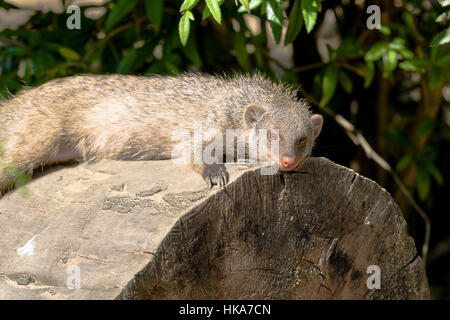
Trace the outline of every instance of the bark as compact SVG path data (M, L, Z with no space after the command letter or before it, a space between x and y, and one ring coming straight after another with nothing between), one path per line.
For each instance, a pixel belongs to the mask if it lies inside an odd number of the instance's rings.
M374 182L324 158L308 159L298 174L261 175L259 169L235 164L228 166L231 180L224 190L206 188L199 175L169 161L130 162L108 161L49 170L44 176L36 178L23 189L8 193L0 202L0 298L8 299L429 299L429 291L424 267L399 209L388 193ZM381 289L367 288L367 268L375 264L381 269ZM67 289L69 266L76 266L80 272L80 289Z

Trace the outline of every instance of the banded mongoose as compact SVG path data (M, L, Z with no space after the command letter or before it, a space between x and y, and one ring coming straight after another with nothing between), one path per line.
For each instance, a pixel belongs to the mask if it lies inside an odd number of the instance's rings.
M0 188L20 174L48 164L78 159L91 161L99 159L146 160L169 159L174 145L173 132L177 130L193 131L194 122L202 121L204 127L217 128L223 133L227 129L242 129L246 134L251 130L267 129L269 141L279 142L279 155L273 155L268 151L267 156L278 162L280 170L289 171L298 168L310 153L314 143L322 128L323 119L319 114L312 115L306 101L297 99L294 93L282 84L273 82L260 75L239 75L224 77L201 74L186 73L178 76L83 75L56 79L38 87L23 90L18 95L0 103ZM228 174L223 164L196 164L192 161L192 168L200 173L208 185L218 184L222 188L228 181Z

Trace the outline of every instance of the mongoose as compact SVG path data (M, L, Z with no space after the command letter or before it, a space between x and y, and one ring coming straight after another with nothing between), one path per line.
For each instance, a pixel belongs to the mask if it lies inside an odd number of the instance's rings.
M4 101L0 105L0 187L13 180L14 176L47 164L78 159L93 161L98 159L147 160L170 159L174 143L172 133L178 130L193 131L194 122L202 121L204 127L218 128L222 133L227 129L240 129L244 131L266 129L270 141L279 143L279 152L276 156L268 152L267 156L278 163L281 171L290 171L298 168L310 153L314 143L322 128L323 119L319 114L312 115L306 101L297 99L293 91L260 75L239 75L224 77L201 74L186 73L178 76L82 75L56 79L38 87L24 90L14 97ZM216 184L222 187L228 182L228 174L223 164L192 163L193 169L202 174L203 179L211 186ZM6 168L14 168L13 173Z

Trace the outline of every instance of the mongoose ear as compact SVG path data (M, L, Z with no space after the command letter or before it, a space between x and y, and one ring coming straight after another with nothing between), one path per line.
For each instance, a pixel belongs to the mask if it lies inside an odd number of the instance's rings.
M254 127L256 123L266 111L263 107L256 104L249 104L246 108L244 112L244 124L247 129L253 128Z
M314 139L316 139L319 135L321 131L323 123L323 118L322 116L318 114L315 114L311 116L311 119L313 127L313 131Z

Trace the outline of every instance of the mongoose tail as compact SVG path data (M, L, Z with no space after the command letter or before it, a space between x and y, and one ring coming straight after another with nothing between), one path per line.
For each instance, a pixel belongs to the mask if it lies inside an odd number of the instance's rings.
M241 129L246 134L252 131L267 130L269 144L279 142L279 155L273 155L267 147L267 156L278 163L282 172L297 169L311 152L315 140L321 131L323 120L320 115L312 115L306 101L297 99L293 93L281 84L275 83L259 75L246 75L227 77L185 73L179 76L156 76L148 77L117 75L84 75L57 79L35 88L24 90L14 97L0 104L0 187L13 180L22 173L48 164L68 161L74 159L93 161L100 159L147 160L170 159L176 142L172 139L175 132L182 131L194 134L194 123L201 122L204 128L214 128L225 134L226 129ZM228 174L223 164L196 163L192 162L193 169L201 173L207 184L223 186L228 182Z

